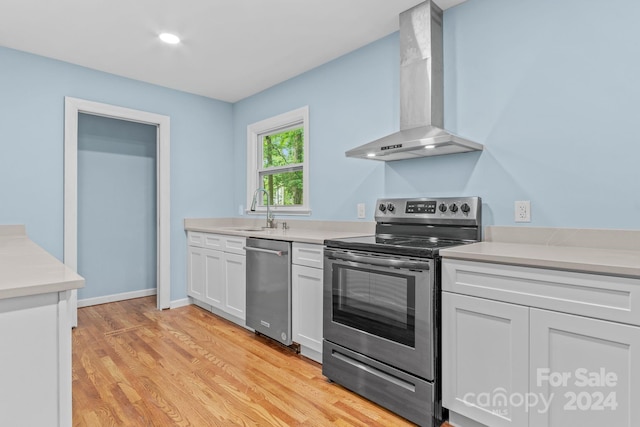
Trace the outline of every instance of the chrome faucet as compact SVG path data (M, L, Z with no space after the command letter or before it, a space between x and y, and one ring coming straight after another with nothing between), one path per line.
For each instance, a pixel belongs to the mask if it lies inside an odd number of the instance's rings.
M258 193L263 192L267 195L267 201L266 228L274 228L274 219L271 212L270 213L270 208L271 202L269 193L263 188L257 188L254 193L252 203L249 211L255 212L256 205L257 201Z

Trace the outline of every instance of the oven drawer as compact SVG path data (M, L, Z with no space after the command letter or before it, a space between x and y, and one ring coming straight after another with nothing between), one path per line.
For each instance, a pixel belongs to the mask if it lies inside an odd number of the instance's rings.
M433 384L376 361L370 358L325 340L323 344L323 363L322 372L327 378L396 413L421 426L433 427L434 401L434 393Z

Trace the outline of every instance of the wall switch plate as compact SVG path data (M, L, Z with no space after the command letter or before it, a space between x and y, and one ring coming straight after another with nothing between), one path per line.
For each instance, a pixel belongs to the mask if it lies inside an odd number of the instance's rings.
M365 212L365 204L363 203L358 203L357 206L357 218L362 219L363 219L366 217Z
M530 201L515 201L515 222L531 222L531 205Z

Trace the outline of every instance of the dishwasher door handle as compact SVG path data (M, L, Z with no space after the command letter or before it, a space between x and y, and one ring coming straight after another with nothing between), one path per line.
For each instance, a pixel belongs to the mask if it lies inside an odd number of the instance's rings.
M250 247L244 246L243 249L247 251L251 251L263 253L272 254L279 256L283 256L283 255L287 254L287 251L272 250L254 247Z

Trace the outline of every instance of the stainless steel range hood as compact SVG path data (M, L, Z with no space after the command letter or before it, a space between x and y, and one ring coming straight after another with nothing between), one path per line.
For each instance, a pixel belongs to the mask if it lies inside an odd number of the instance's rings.
M460 137L443 129L444 122L443 113L443 51L442 10L430 0L428 0L400 14L400 46L401 58L400 81L400 131L345 152L346 156L388 161L483 150L483 145Z

